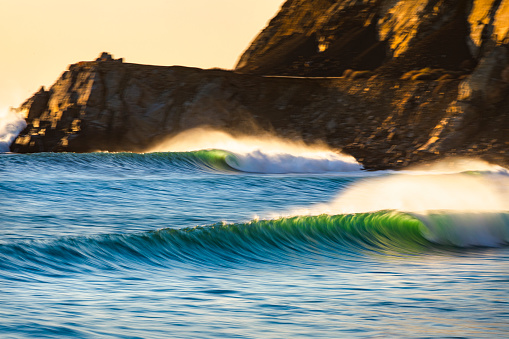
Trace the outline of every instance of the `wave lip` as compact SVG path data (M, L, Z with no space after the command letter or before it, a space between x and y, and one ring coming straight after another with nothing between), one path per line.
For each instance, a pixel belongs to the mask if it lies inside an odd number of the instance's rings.
M291 173L316 173L339 172L347 172L360 171L363 167L351 157L332 153L324 154L295 155L287 153L265 153L258 150L244 154L237 154L231 153L225 159L227 164L231 167L243 172L256 173L278 174Z
M467 247L497 247L509 244L509 213L495 212L462 212L440 211L417 214L413 214L416 218L422 222L424 226L422 229L423 236L428 240L436 244L452 246L464 248Z
M239 153L218 149L204 150L185 152L147 153L139 156L139 161L148 161L151 159L164 159L170 164L184 169L189 167L222 172L239 172L265 174L319 173L337 173L356 172L361 171L362 166L351 157L334 153L314 153L298 155L294 155L289 153L279 153L263 152L259 150L246 153Z

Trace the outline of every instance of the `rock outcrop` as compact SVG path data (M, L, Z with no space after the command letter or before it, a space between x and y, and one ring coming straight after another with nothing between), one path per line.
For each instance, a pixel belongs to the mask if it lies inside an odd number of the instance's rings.
M457 0L453 1L433 0L418 1L402 0L345 0L341 1L327 0L288 0L278 14L260 34L240 58L236 70L243 73L312 76L341 76L345 70L376 70L380 75L399 76L409 71L426 67L469 72L486 51L497 44L507 44L509 37L509 0Z
M509 128L509 0L444 1L440 0L414 1L392 0L288 0L279 13L259 35L241 58L235 71L129 64L103 53L96 61L72 64L49 90L42 89L20 107L27 120L27 127L10 147L15 152L68 151L74 152L105 151L143 151L166 138L193 127L208 126L242 134L256 134L263 129L288 138L300 138L310 142L320 140L353 155L369 169L397 168L450 155L480 156L497 163L508 166Z

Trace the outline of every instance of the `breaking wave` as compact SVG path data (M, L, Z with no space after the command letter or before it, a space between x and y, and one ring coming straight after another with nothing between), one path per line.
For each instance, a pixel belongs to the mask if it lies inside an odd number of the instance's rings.
M307 260L372 255L417 255L430 252L443 253L479 246L495 247L508 245L509 241L509 213L460 213L436 212L424 216L391 211L368 213L281 218L273 220L255 220L248 223L232 224L218 224L202 227L179 229L166 229L138 234L118 234L61 238L56 240L7 243L0 245L0 271L28 271L41 274L57 274L95 270L119 270L140 267L160 267L188 265L209 266L260 264L269 263L301 264Z
M221 150L201 150L189 152L160 152L140 154L134 153L89 153L85 154L61 153L57 155L49 153L42 153L17 157L16 161L25 161L33 163L39 163L45 167L57 169L64 168L66 172L70 170L77 171L81 169L108 168L128 168L132 170L163 170L177 172L202 171L228 173L242 172L267 174L296 173L358 172L362 168L358 163L347 158L343 160L342 155L317 158L303 155L281 154L271 154L258 151L242 154Z
M243 172L256 173L314 173L337 172L348 172L361 170L362 166L351 156L335 152L323 144L314 144L310 145L298 140L288 140L265 133L258 136L233 136L226 132L205 128L196 128L181 133L146 151L149 152L205 152L212 149L223 150L228 153L224 160L228 166Z
M9 152L10 145L22 130L26 127L26 123L24 119L15 111L11 109L0 109L0 153Z

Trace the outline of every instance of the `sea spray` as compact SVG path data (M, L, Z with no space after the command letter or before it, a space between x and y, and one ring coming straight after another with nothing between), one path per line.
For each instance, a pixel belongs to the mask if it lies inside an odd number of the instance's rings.
M489 172L503 174L509 174L509 170L501 166L489 163L483 160L477 158L459 157L451 157L449 158L445 158L438 161L413 166L401 171L393 171L393 173L412 174L418 175L445 174L454 174L468 172Z
M26 123L22 116L15 110L11 108L0 108L0 152L9 152L10 145L22 130L26 127Z
M291 173L353 172L361 170L362 166L351 156L339 153L320 143L312 144L307 144L299 140L288 140L265 133L258 136L233 136L223 131L201 128L195 128L181 133L152 148L147 152L194 152L202 150L222 150L231 152L226 158L226 162L230 167L242 172L274 174Z
M455 174L440 174L418 175L396 174L367 178L352 185L343 191L330 203L317 205L309 208L290 212L294 214L306 214L317 215L325 213L333 215L338 214L371 212L383 210L396 210L406 212L422 212L439 210L484 212L497 211L509 211L509 176L499 173L459 173Z
M319 143L309 145L300 140L290 140L275 136L268 133L261 133L257 136L249 135L235 135L219 130L208 128L195 128L183 132L162 142L147 150L147 152L185 152L212 149L221 149L237 153L246 153L258 150L262 150L267 153L288 153L296 155L315 154L321 151L331 151L326 145Z

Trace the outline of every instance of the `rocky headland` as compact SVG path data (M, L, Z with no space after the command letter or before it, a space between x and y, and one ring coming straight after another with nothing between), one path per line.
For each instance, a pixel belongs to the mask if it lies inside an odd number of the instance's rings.
M505 166L509 166L509 0L410 1L406 0L288 0L241 57L235 71L128 64L104 52L97 60L72 64L49 90L42 88L17 109L25 116L28 125L11 145L12 152L46 152L143 151L167 138L191 128L205 126L225 130L235 134L256 134L267 131L285 137L312 142L320 140L355 157L368 169L399 168L448 156L476 156Z

